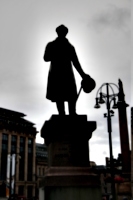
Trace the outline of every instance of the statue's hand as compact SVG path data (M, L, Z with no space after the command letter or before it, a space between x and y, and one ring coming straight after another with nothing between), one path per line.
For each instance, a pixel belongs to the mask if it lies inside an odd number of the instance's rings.
M82 78L84 79L88 79L90 76L88 74L84 73Z
M83 80L81 81L81 85L84 91L84 92L89 93L94 89L96 85L95 80L91 78L88 74L84 74Z

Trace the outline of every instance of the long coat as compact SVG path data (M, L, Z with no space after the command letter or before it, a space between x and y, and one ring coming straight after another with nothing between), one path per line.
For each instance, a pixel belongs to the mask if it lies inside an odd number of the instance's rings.
M72 66L72 62L75 67L78 71L78 68L81 69L80 63L79 62L74 48L69 42L66 38L62 38L58 37L53 41L48 43L45 50L44 56L44 60L47 62L51 62L48 76L48 80L46 98L54 102L56 102L60 100L63 101L67 101L72 100L70 99L76 100L77 92L75 80L73 71Z

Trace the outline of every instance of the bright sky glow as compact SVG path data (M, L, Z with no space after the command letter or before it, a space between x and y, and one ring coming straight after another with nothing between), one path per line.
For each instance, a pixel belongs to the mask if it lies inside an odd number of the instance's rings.
M131 1L129 0L88 0L79 1L77 0L72 1L52 0L31 0L21 1L15 0L9 1L5 0L0 2L0 22L1 26L0 49L0 66L1 70L0 77L0 107L24 113L27 115L27 119L35 123L39 132L45 120L49 119L51 115L57 113L55 105L45 99L48 72L50 64L43 61L43 55L46 44L56 38L55 28L62 23L66 25L69 29L68 38L75 48L80 62L85 72L92 76L96 81L96 89L88 95L82 92L77 103L77 114L87 114L89 121L97 121L97 129L94 133L90 141L90 159L98 164L105 164L105 156L109 156L109 146L106 120L103 116L103 113L106 113L106 106L102 104L102 108L98 110L94 109L96 92L101 85L106 82L111 82L118 84L119 77L123 82L126 101L130 105L127 109L129 135L130 137L130 120L131 96L131 35ZM120 152L119 130L118 123L118 115L116 109L115 115L112 119L112 124L113 152L115 158ZM78 91L79 90L81 78L75 70ZM36 140L38 142L43 142L38 133Z

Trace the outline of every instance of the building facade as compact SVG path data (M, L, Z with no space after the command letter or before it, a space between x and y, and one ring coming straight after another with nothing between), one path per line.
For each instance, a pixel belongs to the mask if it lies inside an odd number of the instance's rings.
M16 158L15 163L15 183L13 191L15 194L22 195L29 198L35 196L36 181L35 154L35 140L36 134L37 132L35 126L34 128L34 124L24 119L25 115L22 113L17 112L9 110L2 108L0 108L0 196L5 196L7 195L7 191L5 188L7 184L7 158L10 154L11 157L14 153ZM11 188L11 182L10 180L9 189ZM10 179L11 177L11 172L10 174ZM11 192L8 193L11 194Z

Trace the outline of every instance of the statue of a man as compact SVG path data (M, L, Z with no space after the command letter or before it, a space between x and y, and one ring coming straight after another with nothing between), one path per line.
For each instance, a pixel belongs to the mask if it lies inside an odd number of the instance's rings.
M75 115L76 113L76 105L77 91L76 86L72 65L73 64L77 71L78 71L82 78L86 75L83 71L79 62L76 54L75 49L70 43L66 37L66 36L68 32L68 28L63 25L60 25L60 26L56 28L56 30L58 37L53 41L48 43L45 50L44 57L44 61L49 62L51 62L50 67L48 78L47 91L46 98L52 101L52 102L56 102L57 108L60 115L65 115L65 111L64 104L65 101L68 102L69 112L70 115Z

